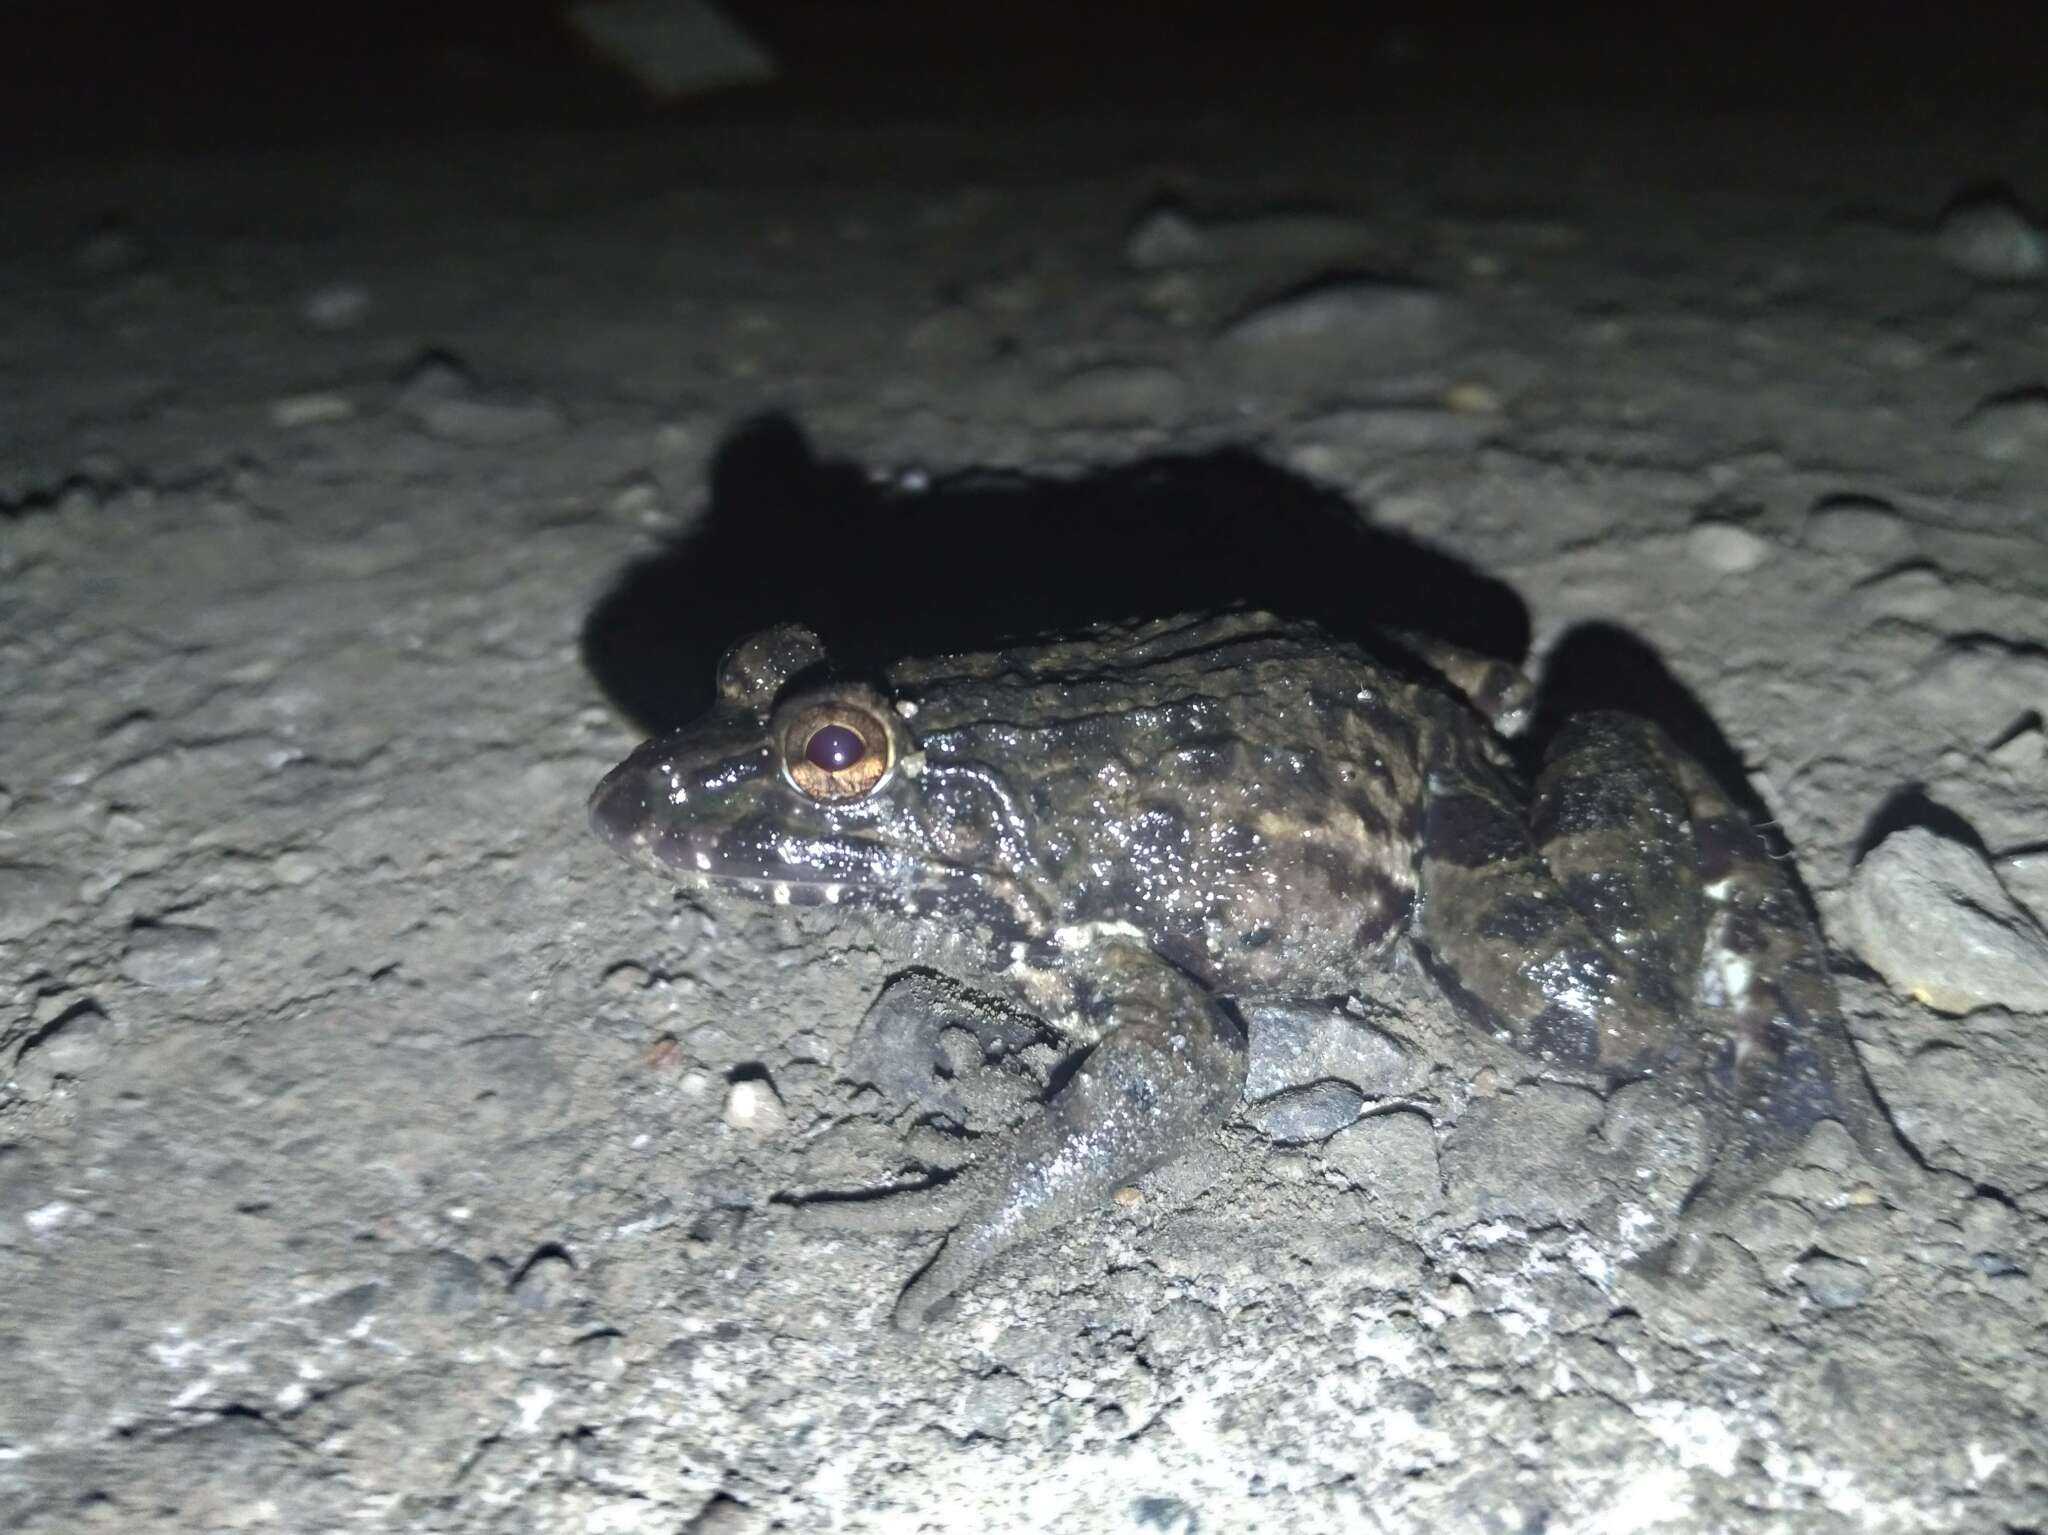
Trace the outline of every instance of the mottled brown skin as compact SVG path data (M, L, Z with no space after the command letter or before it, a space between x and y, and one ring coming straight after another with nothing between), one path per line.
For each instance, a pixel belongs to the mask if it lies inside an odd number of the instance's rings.
M1384 947L1405 935L1474 1021L1543 1063L1620 1080L1655 1072L1689 1084L1722 1146L1692 1202L1701 1211L1742 1193L1781 1163L1820 1119L1840 1119L1875 1158L1890 1159L1891 1138L1836 1016L1817 938L1798 898L1753 831L1706 775L1644 720L1592 715L1561 731L1531 792L1523 791L1488 720L1524 706L1509 669L1408 639L1381 655L1263 614L1225 614L1098 630L1065 642L898 664L880 690L823 680L823 654L806 630L771 629L727 657L713 714L635 751L592 795L593 825L621 851L685 883L793 904L840 903L867 911L898 957L1012 996L1091 1050L1037 1122L950 1192L967 1205L943 1250L898 1302L898 1323L913 1327L1004 1248L1073 1217L1214 1131L1236 1107L1245 1075L1240 1003L1343 996L1363 990ZM814 798L823 770L790 767L826 714L855 726L868 745L842 799Z

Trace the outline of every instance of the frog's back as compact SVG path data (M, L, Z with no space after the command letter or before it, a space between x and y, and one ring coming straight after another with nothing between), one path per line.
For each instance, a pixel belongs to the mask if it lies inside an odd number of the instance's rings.
M1033 877L1071 943L1127 923L1168 956L1219 989L1245 995L1339 993L1356 985L1362 963L1404 923L1413 900L1424 738L1457 706L1425 680L1401 675L1326 632L1256 614L1235 614L1106 630L1059 643L903 665L890 680L917 708L916 727L928 757L999 777L1016 804L1020 835L1029 839Z

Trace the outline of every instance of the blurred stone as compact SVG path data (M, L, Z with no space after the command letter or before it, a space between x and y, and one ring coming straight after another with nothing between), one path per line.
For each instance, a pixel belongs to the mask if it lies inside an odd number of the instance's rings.
M1125 259L1132 268L1142 273L1209 264L1219 258L1217 250L1198 225L1182 211L1160 207L1142 216L1126 238Z
M1721 574L1741 574L1755 569L1766 561L1771 548L1768 542L1755 533L1735 522L1722 518L1706 518L1694 524L1688 531L1686 543L1687 553L1694 563Z
M1326 1139L1357 1118L1364 1101L1362 1093L1348 1083L1326 1080L1287 1090L1252 1105L1246 1112L1246 1118L1265 1134L1280 1144L1302 1144Z
M588 0L568 7L564 19L582 42L611 65L631 76L649 95L666 100L775 79L779 70L770 54L734 22L703 0Z
M2048 272L2048 234L2021 210L2002 189L1966 198L1952 205L1943 216L1936 237L1937 249L1950 264L1976 278L1996 282L2017 282L2033 280Z
M1941 1013L1960 1014L1995 1005L2022 1011L2048 1011L2048 938L2013 901L1977 850L1922 828L1907 828L1888 837L1858 865L1851 879L1848 902L1849 933L1857 952L1899 992Z
M1970 414L1961 428L1966 441L1982 457L1995 463L2014 463L2048 453L2048 389L2029 387L1986 398Z
M132 929L121 962L122 973L140 985L167 991L201 990L213 982L222 953L220 933L207 927L179 924L149 924Z
M1358 377L1401 375L1440 364L1453 346L1458 325L1456 307L1442 295L1426 287L1373 280L1342 280L1325 283L1263 305L1227 327L1217 343L1226 362L1275 382L1306 380L1330 374Z
M1909 551L1914 541L1911 530L1890 504L1876 498L1850 494L1823 498L1810 509L1802 530L1802 540L1810 547L1831 554L1856 557L1873 562L1897 558Z
M371 309L371 298L368 289L358 282L337 281L322 286L307 297L302 312L307 322L316 328L329 331L348 329L360 323Z

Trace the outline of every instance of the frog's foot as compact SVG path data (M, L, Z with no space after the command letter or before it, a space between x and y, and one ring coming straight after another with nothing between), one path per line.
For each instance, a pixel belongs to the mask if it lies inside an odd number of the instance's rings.
M1708 1119L1715 1151L1680 1212L1681 1241L1663 1261L1681 1269L1695 1232L1786 1165L1820 1120L1840 1121L1877 1168L1909 1181L1918 1166L1877 1103L1835 1007L1818 935L1788 874L1708 773L1645 720L1596 713L1571 722L1551 745L1526 814L1505 775L1478 753L1448 742L1433 761L1422 861L1425 951L1453 994L1528 1052L1555 1064L1623 1076L1684 1073Z
M962 1094L944 1038L949 1029L971 1033L984 1059L1012 1055L1037 1041L1043 1031L1032 1022L943 976L913 969L891 979L871 1006L856 1040L849 1065L850 1079L875 1086L891 1103L910 1103L920 1112L960 1125L968 1123L971 1105Z
M1113 1025L1039 1115L1003 1147L946 1183L868 1200L812 1201L803 1206L805 1221L871 1230L952 1228L944 1247L903 1293L893 1313L896 1326L911 1331L1006 1249L1101 1207L1119 1188L1180 1155L1222 1124L1240 1099L1246 1064L1244 1037L1231 1012L1192 980L1146 952L1119 949L1096 957L1103 984L1099 1006Z
M1687 796L1708 916L1695 999L1703 1098L1720 1141L1713 1160L1681 1211L1681 1237L1720 1215L1790 1162L1818 1124L1832 1119L1847 1131L1892 1201L1903 1206L1945 1197L1946 1180L1928 1168L1898 1131L1873 1090L1838 1008L1819 933L1785 866L1701 766L1673 751L1672 767Z

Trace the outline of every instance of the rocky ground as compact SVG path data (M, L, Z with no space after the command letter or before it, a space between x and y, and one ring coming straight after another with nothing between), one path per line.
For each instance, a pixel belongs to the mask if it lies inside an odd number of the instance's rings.
M900 58L865 89L775 87L656 114L574 62L560 110L471 54L390 97L156 116L14 92L22 145L0 260L0 1257L0 1523L13 1530L2035 1530L2048 1520L2048 960L2048 233L2048 121L2013 37L1530 34L1406 26L1222 68L1131 48L1075 82L934 80ZM933 1240L807 1230L775 1196L866 1184L913 1164L903 1103L858 1082L864 1010L889 970L876 934L826 914L699 904L622 865L585 830L583 797L639 735L684 713L741 627L798 606L872 647L945 636L1035 590L1193 592L1231 568L1290 592L1522 640L1553 691L1703 717L1792 848L1837 956L1843 1005L1873 1082L1935 1176L1894 1202L1832 1129L1726 1225L1706 1280L1667 1290L1627 1269L1625 1109L1481 1047L1402 961L1353 1016L1262 1030L1258 1098L1216 1143L1069 1234L1013 1256L924 1334L892 1333L888 1307ZM1470 578L1420 586L1329 562L1309 531L1334 506ZM1047 1062L959 1066L975 1132L1024 1110ZM1516 599L1478 624L1463 593Z

